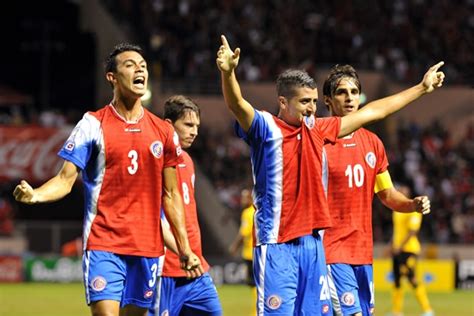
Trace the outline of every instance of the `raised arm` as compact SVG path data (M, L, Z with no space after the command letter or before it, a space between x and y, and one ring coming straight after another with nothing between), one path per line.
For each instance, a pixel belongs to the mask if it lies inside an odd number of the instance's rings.
M445 63L441 62L431 67L425 74L422 81L418 84L408 89L391 96L371 102L358 111L341 118L341 126L339 134L340 138L367 124L382 119L395 112L401 109L425 94L433 91L437 88L441 87L445 76L443 72L437 70Z
M222 89L226 104L232 112L242 129L246 132L248 131L252 123L254 116L254 109L251 104L246 101L242 96L239 84L235 74L235 69L238 64L240 56L240 48L236 48L235 51L232 51L224 35L221 35L222 44L217 53L216 63L221 73Z
M79 171L78 167L69 161L65 161L59 173L39 187L34 190L27 181L21 180L20 184L15 187L13 195L17 201L28 204L51 202L58 200L70 193L73 185L78 175Z
M163 172L164 181L163 190L163 207L172 232L174 236L179 254L181 263L181 268L184 269L188 277L197 277L203 274L203 271L200 260L192 251L190 247L187 235L184 210L180 192L179 191L177 183L176 170L174 167L166 167Z

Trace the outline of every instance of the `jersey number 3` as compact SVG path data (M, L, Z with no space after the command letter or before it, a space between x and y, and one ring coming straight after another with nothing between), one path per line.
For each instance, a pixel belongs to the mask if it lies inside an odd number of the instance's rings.
M130 164L127 168L129 174L133 175L137 172L138 168L138 154L136 150L130 150L128 154L128 158L130 158Z
M352 165L348 165L345 171L345 176L348 177L348 184L349 188L351 188L355 185L356 187L360 187L363 185L364 181L364 171L363 167L359 164L357 164L353 166Z

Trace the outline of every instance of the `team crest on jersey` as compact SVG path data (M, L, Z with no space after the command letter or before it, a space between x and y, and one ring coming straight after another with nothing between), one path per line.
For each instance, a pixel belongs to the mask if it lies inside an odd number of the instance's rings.
M170 311L166 310L162 312L160 316L169 316L169 312Z
M162 156L163 152L163 145L161 141L155 141L150 145L150 149L152 153L156 158L160 158Z
M91 282L91 286L94 291L99 292L105 289L107 282L104 277L100 276L96 276Z
M344 305L349 306L353 306L355 303L355 298L353 293L351 292L344 292L341 297L341 301Z
M304 118L304 122L306 126L310 129L312 129L314 127L315 123L315 119L314 115L310 115L312 116L305 116Z
M277 295L271 295L267 300L267 305L270 309L274 310L278 309L281 306L282 302L282 298Z
M322 307L322 314L327 314L329 312L330 308L328 304L324 304Z
M72 152L75 146L75 143L71 141L69 141L65 144L64 149L70 152Z
M147 290L146 292L145 290L144 297L146 299L151 298L153 295L153 290Z
M365 157L365 159L368 165L373 169L375 168L376 161L376 157L374 153L373 152L369 152Z
M182 152L182 148L179 146L177 146L176 149L176 155L179 156L180 156Z

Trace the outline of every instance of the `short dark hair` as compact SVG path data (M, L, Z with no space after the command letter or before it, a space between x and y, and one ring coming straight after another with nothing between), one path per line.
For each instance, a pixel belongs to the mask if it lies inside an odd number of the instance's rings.
M350 65L338 65L338 64L332 67L323 85L323 95L325 96L332 97L334 94L341 79L346 78L352 79L355 83L359 90L359 93L361 93L362 89L359 77L355 69Z
M276 82L276 85L278 96L283 96L289 99L294 96L295 92L295 88L300 88L305 87L313 89L317 89L317 85L315 81L306 71L297 69L288 69L279 75Z
M165 101L164 108L164 118L172 121L173 123L185 115L186 112L195 112L199 119L200 117L200 109L198 105L190 98L182 95L175 95L170 97Z
M134 44L126 43L121 43L116 45L105 61L104 66L105 71L106 73L111 72L116 72L117 68L116 56L124 52L129 51L134 51L138 53L143 56L143 51L140 46Z

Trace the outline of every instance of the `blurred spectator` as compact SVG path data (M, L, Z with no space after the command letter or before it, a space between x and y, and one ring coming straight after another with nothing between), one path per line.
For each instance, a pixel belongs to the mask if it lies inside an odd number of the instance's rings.
M446 62L444 70L450 83L467 83L470 77L466 72L474 63L474 57L468 44L474 42L474 0L408 1L404 0L388 1L357 1L341 0L329 2L321 0L281 1L256 0L251 2L242 0L222 1L213 0L209 1L187 0L173 1L151 0L141 1L123 0L119 2L103 1L123 21L130 21L130 26L148 47L165 79L177 78L191 79L197 76L217 81L214 59L220 33L226 35L231 43L239 42L246 56L240 63L239 76L249 81L264 80L273 80L280 71L290 65L304 65L306 69L312 69L313 63L322 64L349 63L359 68L383 70L396 79L411 82L417 80L422 75L425 66L442 59ZM195 85L202 84L201 80L191 81Z
M0 194L0 236L10 236L14 233L13 216L13 209L12 205L8 199L6 190L1 189Z
M61 248L61 255L67 257L81 257L83 252L83 244L82 237L78 237L74 239L63 244Z

